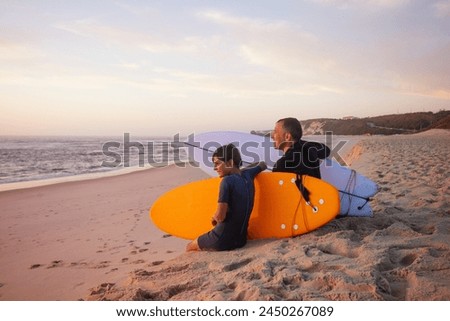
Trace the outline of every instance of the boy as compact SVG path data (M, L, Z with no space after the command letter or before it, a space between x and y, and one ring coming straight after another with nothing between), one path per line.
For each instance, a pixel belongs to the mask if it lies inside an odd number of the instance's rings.
M211 220L214 229L200 236L195 240L189 243L186 248L187 251L205 250L222 251L231 250L242 247L247 243L247 232L248 224L253 207L255 190L254 187L254 179L256 175L265 170L266 166L263 161L256 166L248 169L242 170L240 168L242 162L239 151L232 143L218 148L213 155L212 160L214 164L214 169L222 179L220 185L218 204L217 209Z

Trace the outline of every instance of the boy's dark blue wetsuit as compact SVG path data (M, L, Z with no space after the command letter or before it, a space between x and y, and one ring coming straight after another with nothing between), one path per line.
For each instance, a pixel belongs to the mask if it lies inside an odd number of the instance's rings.
M198 238L198 245L201 250L214 250L218 251L229 250L242 247L247 243L247 230L249 218L253 208L255 191L254 186L254 177L263 170L259 165L253 168L242 170L240 174L233 174L223 177L220 184L220 189L218 203L228 203L228 208L225 220L217 225L210 231L202 235Z

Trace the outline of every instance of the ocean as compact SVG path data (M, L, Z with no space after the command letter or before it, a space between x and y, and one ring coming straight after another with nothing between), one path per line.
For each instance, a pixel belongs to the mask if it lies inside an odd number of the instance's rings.
M174 144L174 137L132 137L128 133L121 137L52 137L0 136L0 185L4 184L44 180L90 174L108 173L128 168L129 170L165 166L179 162L184 162L188 161L186 151Z
M0 136L0 191L5 190L35 186L70 180L77 180L117 174L149 168L160 167L189 162L188 149L179 141L187 141L187 137L181 138L177 135L170 137L148 137L134 136L126 133L121 137L112 137L36 136ZM329 139L325 136L312 136L310 140L323 142L333 149L334 156L344 156L348 154L351 148L361 137L334 136Z

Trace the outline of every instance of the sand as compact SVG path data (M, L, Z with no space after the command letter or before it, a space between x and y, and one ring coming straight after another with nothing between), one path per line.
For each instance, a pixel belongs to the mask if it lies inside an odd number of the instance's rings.
M0 229L0 300L300 300L450 300L450 185L448 161L450 157L450 131L434 130L421 134L363 138L355 145L347 158L353 168L380 184L380 191L372 202L375 216L364 218L349 217L337 219L315 231L297 238L250 241L246 247L230 252L211 252L183 253L187 241L165 235L152 225L148 218L148 210L157 197L174 186L206 177L199 169L170 167L87 181L74 182L0 193L0 207L2 222Z
M178 185L203 178L207 175L195 168L170 166L166 168L151 169L123 175L89 180L64 183L26 189L0 192L0 212L2 223L0 227L0 300L75 300L82 299L90 293L89 289L100 283L115 282L124 278L134 270L171 259L184 252L186 241L167 236L151 224L148 213L151 205L162 193Z

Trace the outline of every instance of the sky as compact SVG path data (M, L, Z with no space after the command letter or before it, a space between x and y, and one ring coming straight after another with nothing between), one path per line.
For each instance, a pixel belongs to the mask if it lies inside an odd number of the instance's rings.
M448 110L450 105L450 0L346 0L170 1L81 0L77 1L49 0L0 0L0 135L121 135L125 133L137 135L185 135L213 130L234 130L271 129L278 118L295 117L301 120L317 118L367 117L388 114Z

